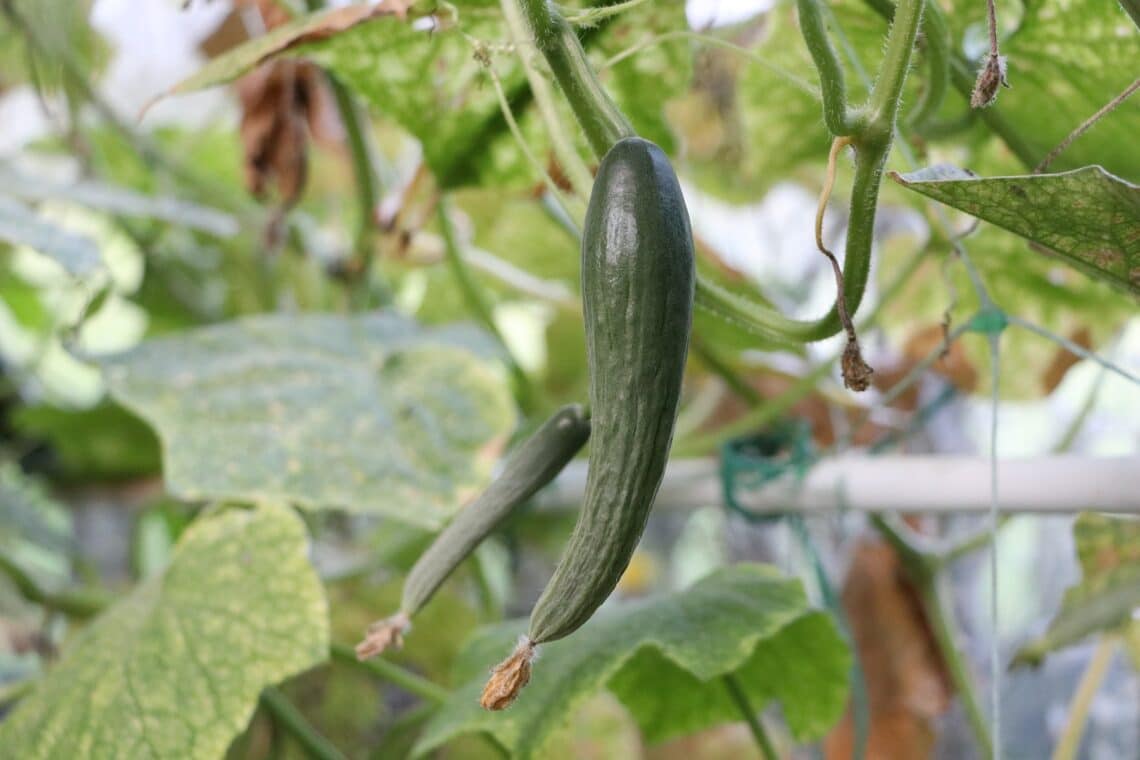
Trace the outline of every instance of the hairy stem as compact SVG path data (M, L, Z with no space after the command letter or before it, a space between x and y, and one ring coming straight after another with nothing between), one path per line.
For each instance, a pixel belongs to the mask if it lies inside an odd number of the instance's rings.
M821 0L796 0L801 32L819 74L824 120L830 132L836 137L849 136L855 133L859 127L857 116L849 111L844 72L836 52L828 36L821 6Z
M910 63L924 4L923 0L900 0L896 7L888 36L886 49L879 73L872 90L869 102L869 131L878 135L879 139L889 141L893 133L903 87Z
M633 127L601 86L589 64L582 46L572 28L548 0L519 0L533 36L536 47L542 52L572 108L595 154L601 159L618 140L635 134Z
M554 152L576 194L583 197L587 196L592 185L592 176L576 150L573 141L564 129L554 104L554 98L547 81L534 65L534 52L530 47L527 37L527 24L518 0L501 0L501 7L512 38L517 48L517 53L522 64L538 110L551 141Z
M1061 141L1033 170L1034 174L1044 172L1053 161L1077 139L1086 132L1107 114L1114 110L1140 88L1140 77L1128 85L1125 89L1086 120Z

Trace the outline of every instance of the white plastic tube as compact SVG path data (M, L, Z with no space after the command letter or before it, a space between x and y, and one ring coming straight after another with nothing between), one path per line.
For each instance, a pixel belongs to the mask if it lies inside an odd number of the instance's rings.
M982 457L936 456L847 456L823 460L811 468L798 488L790 475L755 491L741 489L736 496L742 507L760 513L795 512L831 512L841 510L934 513L981 513L990 509L989 460ZM1002 512L1037 513L1070 513L1086 510L1140 514L1140 457L1092 458L1076 454L1025 459L1000 460L998 464L999 508ZM718 461L711 459L673 460L668 466L654 509L683 510L723 503ZM575 461L539 496L539 504L549 508L577 508L585 490L586 462Z

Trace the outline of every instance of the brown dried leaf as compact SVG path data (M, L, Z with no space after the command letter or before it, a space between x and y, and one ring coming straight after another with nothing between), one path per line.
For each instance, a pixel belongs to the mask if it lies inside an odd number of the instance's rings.
M1064 347L1060 347L1044 372L1041 379L1042 388L1045 394L1050 394L1058 387L1069 370L1082 359ZM1072 342L1088 350L1092 350L1092 335L1088 327L1082 326L1072 332L1068 337Z
M313 66L303 62L282 60L269 63L243 78L238 82L238 92L243 111L240 128L240 135L244 150L246 187L257 197L265 196L272 186L276 186L280 204L289 208L299 199L307 174L307 95L303 94L313 76L305 72Z
M906 579L900 562L894 551L884 543L867 541L858 545L848 572L842 596L866 682L870 713L870 726L866 758L929 758L934 745L936 718L948 709L953 691L951 681L917 593ZM825 756L830 760L844 760L854 756L854 723L851 711L825 741Z

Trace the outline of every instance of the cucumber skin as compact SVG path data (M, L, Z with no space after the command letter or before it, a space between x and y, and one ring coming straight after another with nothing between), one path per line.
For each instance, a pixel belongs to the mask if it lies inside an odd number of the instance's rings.
M656 145L640 138L627 138L617 142L600 163L582 232L582 282L593 427L586 491L582 511L555 573L532 611L529 636L536 644L564 637L582 625L614 590L640 539L668 460L690 337L694 294L694 258L691 228L679 182L665 154Z
M462 509L439 534L414 565L405 581L401 606L401 611L411 616L420 610L461 562L518 506L523 503L560 473L582 447L590 436L591 424L581 404L570 404L559 409L509 456L499 476L472 502Z

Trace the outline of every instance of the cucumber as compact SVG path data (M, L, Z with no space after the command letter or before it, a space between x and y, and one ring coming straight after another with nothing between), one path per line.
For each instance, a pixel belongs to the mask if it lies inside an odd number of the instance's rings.
M581 513L557 569L532 612L529 631L510 658L496 668L480 702L489 709L506 708L529 679L536 645L568 636L588 620L615 588L641 537L668 459L689 343L694 295L694 253L689 218L677 178L661 148L639 137L619 140L603 158L593 187L583 229L582 282L592 413L592 434L586 490Z
M400 646L411 619L429 600L462 561L518 506L526 501L561 472L583 446L590 435L590 421L581 404L570 404L559 409L536 431L509 456L500 474L478 498L460 511L419 558L405 579L400 611L371 625L365 639L357 648L357 657L364 659L380 653L389 646Z

